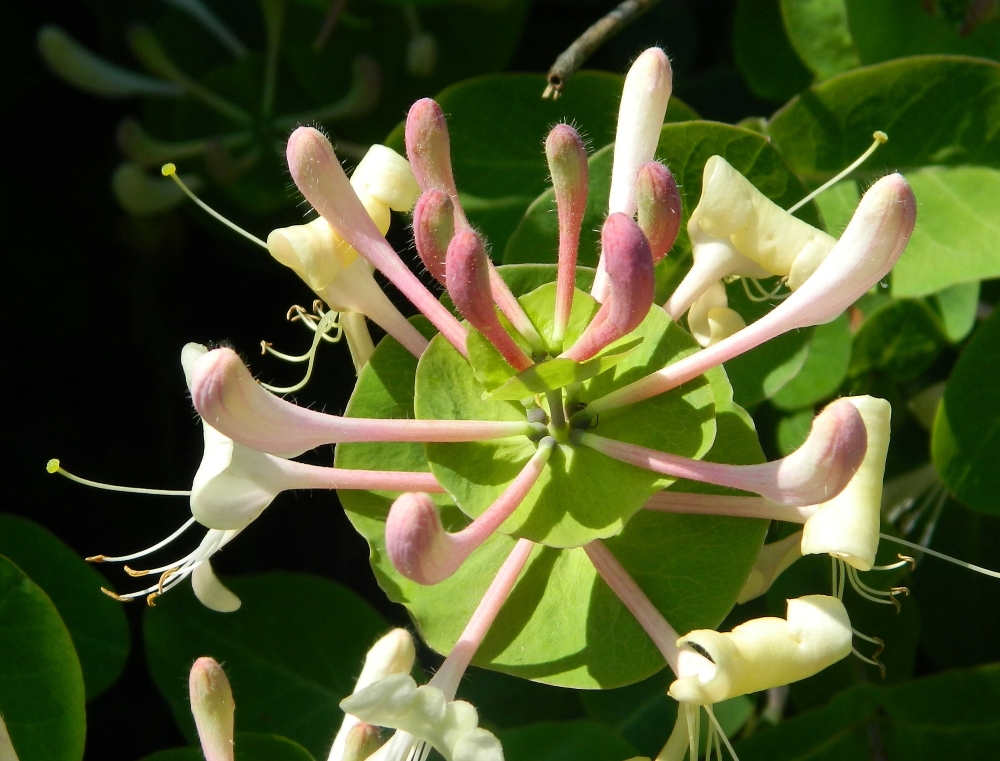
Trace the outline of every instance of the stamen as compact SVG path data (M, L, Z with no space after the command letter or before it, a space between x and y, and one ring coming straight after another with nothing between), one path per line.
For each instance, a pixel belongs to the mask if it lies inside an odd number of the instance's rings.
M101 587L101 592L114 599L120 602L127 603L132 602L132 598L126 597L118 594L106 588Z
M879 566L874 566L869 570L876 571L891 571L909 565L911 571L916 570L916 563L915 559L909 556L901 554L897 554L901 561L895 563Z
M98 555L86 558L87 562L124 562L143 557L158 550L172 542L196 522L193 516L180 527L180 528L163 540L144 550L125 556L111 557L102 555Z
M857 168L874 153L877 148L888 141L888 136L883 131L875 131L873 135L874 142L858 159L837 175L825 183L789 208L788 212L793 213L845 177Z
M70 473L61 467L59 459L54 458L49 460L45 469L51 474L57 473L75 482L87 486L110 491L161 496L191 496L191 490L169 490L122 486L98 482L83 478Z
M315 358L321 339L332 329L336 329L338 340L343 333L340 323L340 312L331 311L324 313L317 326L313 326L311 320L302 320L307 325L315 332L310 349L305 354L298 357L283 354L267 347L267 351L280 359L291 362L309 361L304 378L300 382L287 387L279 387L264 383L260 383L264 388L273 393L283 394L296 392L305 386L310 379L314 368Z
M852 653L861 660L877 667L880 671L881 676L884 680L886 673L885 666L878 660L878 656L885 650L885 645L883 639L868 636L852 628L853 635L876 645L876 651L870 658L866 657L859 652L856 648L852 647Z
M900 544L921 551L938 558L987 576L1000 579L1000 572L995 571L966 562L933 550L925 546L882 533L879 538Z
M223 224L252 242L267 250L267 246L265 242L240 227L224 217L198 198L179 177L176 172L176 166L172 163L166 163L161 168L162 175L173 180L190 199L211 216Z
M864 598L876 603L893 605L897 613L901 612L901 605L895 598L891 592L886 592L874 589L864 584L859 578L857 574L857 569L845 564L845 568L852 587L857 594Z
M758 303L774 299L782 300L791 295L791 291L779 295L780 290L784 287L787 281L787 277L781 278L773 289L769 291L765 290L763 286L758 279L737 276L733 278L740 281L747 297L753 302ZM758 290L759 295L752 294L747 281L751 281Z
M740 761L728 738L722 729L715 715L711 705L706 705L705 710L716 732L716 742L720 739L724 742L732 757L736 761ZM718 754L721 760L721 748Z

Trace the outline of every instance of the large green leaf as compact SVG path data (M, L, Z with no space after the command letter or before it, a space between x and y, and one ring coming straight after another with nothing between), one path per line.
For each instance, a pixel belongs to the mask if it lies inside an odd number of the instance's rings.
M0 513L0 552L14 562L38 584L54 603L72 638L83 672L88 700L100 694L116 680L124 667L130 644L128 625L121 604L101 593L101 586L109 586L104 577L49 531L27 519Z
M1000 171L990 167L974 166L970 167L926 167L906 174L919 203L918 222L906 250L892 271L892 294L898 296L919 296L935 292L947 287L1000 276L1000 205L995 201L1000 195Z
M447 115L451 141L453 166L462 201L470 219L485 235L499 258L508 239L531 202L545 190L549 174L543 150L543 140L555 123L573 123L595 147L613 142L623 77L606 73L583 71L574 75L573 83L558 100L541 99L540 95L547 84L542 74L502 74L470 79L442 91L435 97ZM666 115L667 122L696 118L695 112L674 97ZM401 129L397 128L386 142L397 150L403 150Z
M943 401L938 410L932 438L932 453L934 462L943 480L959 500L973 509L1000 514L1000 470L996 466L998 449L1000 445L1000 385L996 381L1000 374L1000 312L995 312L980 327L962 353L947 384Z
M849 373L853 378L876 371L898 381L913 380L928 368L943 348L944 342L936 316L923 300L891 300L873 312L864 322L854 338Z
M851 36L862 63L868 64L921 54L955 54L997 59L1000 55L1000 26L994 23L982 24L970 33L962 34L958 25L944 14L929 12L927 3L922 0L840 0L846 7Z
M191 742L197 741L186 688L190 664L199 656L209 656L224 664L232 685L241 730L280 734L301 744L317 757L326 753L343 716L338 703L352 691L366 652L390 625L356 594L337 584L314 576L277 572L227 579L227 583L242 600L242 607L234 613L220 614L203 607L186 586L161 597L147 613L144 628L147 660L155 683L169 703L179 726Z
M816 327L809 345L809 353L800 371L771 398L772 403L781 410L795 410L811 406L835 393L846 376L851 358L852 339L849 328L849 318L845 313L832 322Z
M635 749L606 725L588 721L569 722L542 722L516 729L501 732L499 736L504 748L504 758L510 761L623 761L636 755Z
M313 756L300 745L289 739L278 735L246 732L236 732L234 737L235 761L313 761ZM140 761L203 761L204 757L200 748L192 747L184 747L158 751L145 757Z
M860 62L850 31L845 0L781 0L781 10L785 27L792 46L800 58L821 80L858 66Z
M582 549L563 550L538 546L475 659L479 665L539 681L581 688L609 687L638 681L663 667L662 657L616 596L600 580ZM679 632L718 624L729 610L757 554L766 524L760 521L651 513L642 511L607 545ZM394 494L351 491L340 495L351 521L372 547L372 564L379 582L391 599L406 604L431 648L446 653L450 650L515 541L498 533L482 545L452 578L432 587L418 585L396 574L384 551L384 525ZM347 414L360 417L414 417L412 394L417 360L394 341L384 338L360 377ZM733 403L726 376L719 370L710 375L720 435L705 458L728 462L759 462L762 458L751 420ZM337 466L426 471L428 467L420 445L338 445ZM456 530L468 521L446 498L440 498L444 525ZM503 269L504 277L519 276L521 268Z
M849 165L871 144L873 131L884 130L890 139L866 166L906 171L929 165L956 166L970 164L993 166L1000 164L1000 65L990 61L948 56L922 56L892 61L844 73L812 87L789 102L770 119L768 132L793 169L810 182L825 181ZM876 169L864 169L858 176L865 177Z
M803 64L792 45L784 29L780 0L739 0L736 5L733 23L733 46L737 66L756 95L769 100L783 102L811 84L813 78L811 73Z
M0 556L0 713L17 756L22 761L79 761L83 758L85 733L85 692L82 672L70 635L51 600L21 569L5 557Z
M993 756L1000 737L1000 718L996 710L1000 695L1000 665L992 664L977 669L949 672L884 688L869 684L861 684L839 695L826 707L796 716L737 744L736 749L741 761L871 761L874 747L879 749L881 758L933 761L948 757L987 758Z

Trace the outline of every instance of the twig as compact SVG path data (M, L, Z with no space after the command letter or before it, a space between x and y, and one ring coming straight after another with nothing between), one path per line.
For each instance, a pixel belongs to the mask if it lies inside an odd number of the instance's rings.
M321 26L321 28L313 44L313 48L316 53L321 51L332 34L342 14L347 3L347 0L333 0Z
M558 57L548 72L548 84L541 97L555 99L560 96L567 79L578 70L592 53L623 28L661 1L659 0L625 0L615 8L592 25L565 50Z

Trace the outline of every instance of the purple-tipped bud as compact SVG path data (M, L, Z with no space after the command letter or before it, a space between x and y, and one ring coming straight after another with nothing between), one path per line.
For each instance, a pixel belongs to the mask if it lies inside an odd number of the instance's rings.
M672 247L677 237L682 217L682 208L681 197L675 179L667 167L657 162L647 162L640 167L637 178L635 191L638 214L638 223L649 242L654 264L660 261Z
M570 125L560 124L551 131L546 139L545 150L556 198L559 224L559 242L557 292L553 337L554 342L561 343L570 314L575 283L577 257L581 227L586 209L589 184L589 175L586 149L580 135Z
M432 188L423 193L417 203L413 213L413 227L415 246L422 261L430 274L443 286L447 286L446 277L446 259L448 247L455 233L454 206L448 194L440 189Z
M446 262L447 290L459 312L490 341L512 367L519 372L528 368L532 362L503 327L498 318L491 293L489 261L482 239L476 232L467 229L459 232L454 236L448 248Z
M203 657L196 660L191 669L189 679L190 704L206 761L234 761L234 719L235 705L229 682L221 666L213 658Z
M425 98L415 102L408 111L405 128L405 141L407 157L421 190L437 189L446 192L455 204L456 221L459 227L466 226L464 214L458 204L458 195L451 164L449 135L446 120L440 107L433 99Z
M466 554L456 551L450 536L443 528L437 507L428 495L423 493L406 493L397 498L390 509L385 528L386 551L393 565L400 574L417 583L425 585L436 584L452 575L464 559Z
M594 356L603 348L634 330L648 314L655 294L655 279L652 256L648 241L636 222L624 213L614 213L608 217L602 229L603 255L610 281L610 295L579 340L563 356L582 362Z

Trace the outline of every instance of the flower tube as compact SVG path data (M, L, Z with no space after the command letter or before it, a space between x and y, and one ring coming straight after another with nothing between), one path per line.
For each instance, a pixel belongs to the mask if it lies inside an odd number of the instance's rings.
M840 240L811 276L781 304L757 321L718 343L685 358L591 403L583 414L587 417L665 392L787 331L832 321L885 276L905 249L916 220L916 202L910 187L901 175L893 174L882 178L867 191Z

